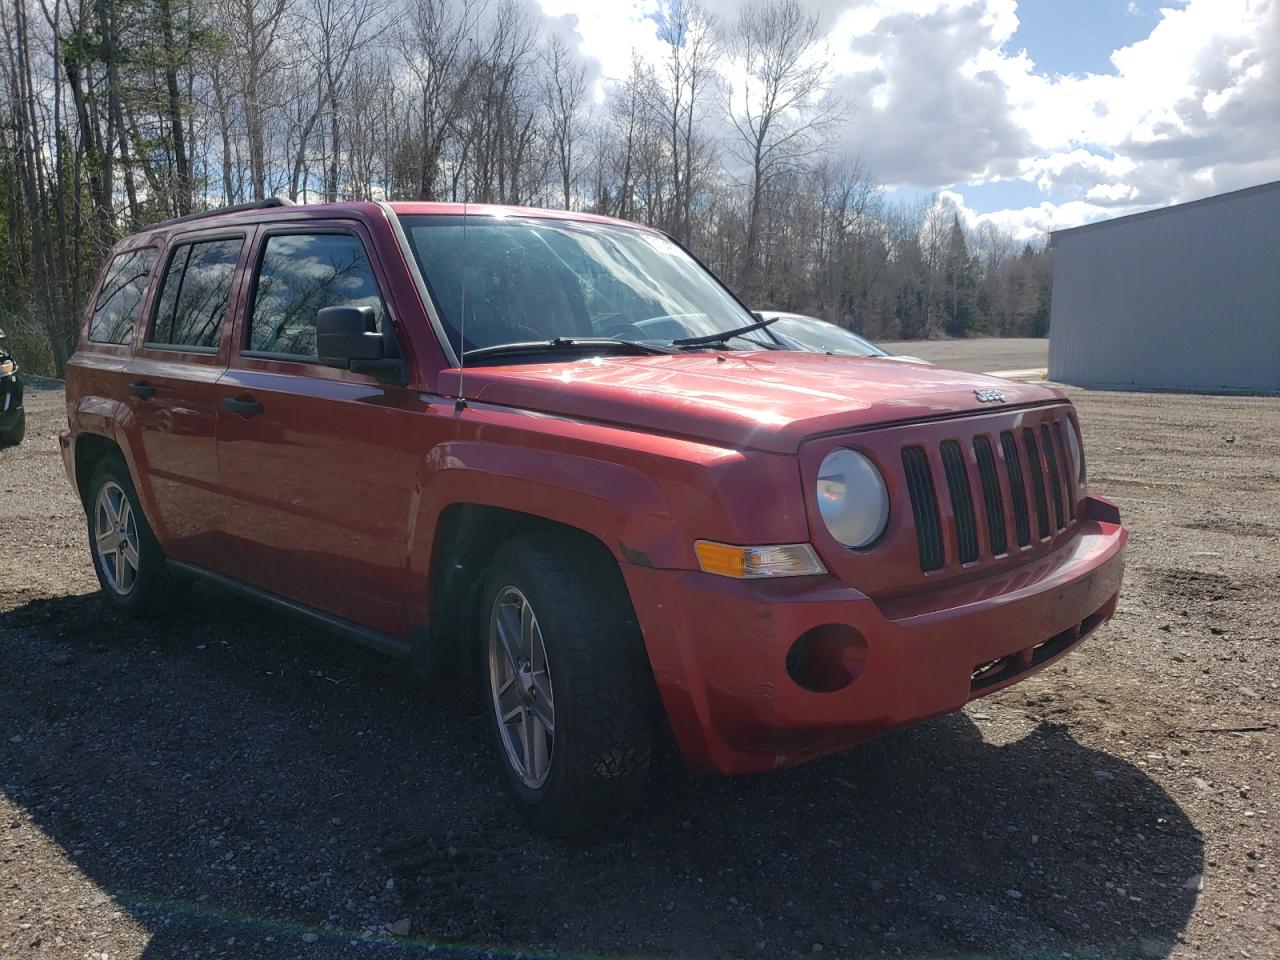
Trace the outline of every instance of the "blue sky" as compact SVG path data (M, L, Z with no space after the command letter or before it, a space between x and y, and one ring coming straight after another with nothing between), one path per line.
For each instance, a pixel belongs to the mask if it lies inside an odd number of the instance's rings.
M1016 53L1020 49L1026 49L1040 71L1052 75L1083 75L1087 73L1115 73L1110 54L1115 50L1146 38L1158 20L1158 5L1150 2L1128 3L1124 0L1023 0L1017 4L1018 29L1004 48Z
M821 17L835 89L853 109L834 146L845 157L860 157L895 198L936 194L973 224L988 219L1028 239L1052 230L1280 179L1280 0L800 0ZM546 15L558 18L605 77L625 76L634 50L644 57L660 56L652 19L666 0L536 0ZM701 0L715 16L730 22L750 0Z

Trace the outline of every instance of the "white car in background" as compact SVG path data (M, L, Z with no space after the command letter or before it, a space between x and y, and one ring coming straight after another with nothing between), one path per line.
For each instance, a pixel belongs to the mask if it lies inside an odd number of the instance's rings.
M803 315L772 311L756 311L758 317L772 322L761 330L784 349L801 352L814 352L845 356L861 356L885 358L905 362L929 364L919 357L893 354L853 332L830 322Z

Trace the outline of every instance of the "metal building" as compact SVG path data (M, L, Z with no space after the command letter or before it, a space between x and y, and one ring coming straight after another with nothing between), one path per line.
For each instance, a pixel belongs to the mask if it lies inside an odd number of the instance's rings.
M1053 275L1048 377L1055 381L1088 386L1182 389L1212 391L1280 391L1280 181L1209 198L1052 233Z

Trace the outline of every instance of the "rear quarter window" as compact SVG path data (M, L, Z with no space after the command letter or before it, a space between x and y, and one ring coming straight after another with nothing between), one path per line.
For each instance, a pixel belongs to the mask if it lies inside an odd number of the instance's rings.
M119 254L112 260L95 304L89 327L88 338L92 343L125 344L130 343L146 291L148 280L156 260L156 249L144 248Z

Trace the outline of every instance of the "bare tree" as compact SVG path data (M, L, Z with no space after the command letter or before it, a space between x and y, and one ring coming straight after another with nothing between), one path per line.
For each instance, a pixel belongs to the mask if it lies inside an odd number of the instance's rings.
M692 202L695 186L695 164L700 145L699 124L704 99L714 89L718 51L715 22L698 0L675 0L666 11L660 23L658 34L665 47L663 65L666 85L664 111L669 143L673 200L670 221L671 231L685 243L690 242L692 229Z
M729 119L736 133L735 153L748 167L748 207L742 278L750 289L759 254L761 210L764 195L775 178L805 163L825 146L826 137L841 114L829 95L827 61L819 53L821 38L817 16L806 12L798 0L772 0L765 4L745 7L727 40L741 83L728 102Z
M575 149L581 135L581 113L586 100L587 89L586 70L582 62L573 57L570 47L561 35L553 34L544 48L543 55L545 77L543 91L550 145L560 180L562 206L567 210L571 207L575 174Z
M485 0L461 0L456 4L448 0L411 0L406 26L399 38L403 59L416 81L419 104L419 160L417 194L420 199L436 199L440 159L446 145L446 140L464 105L464 98L476 67L475 36L479 19L486 5Z
M248 155L250 192L253 200L267 197L267 143L268 111L273 102L268 100L268 93L281 68L277 46L290 19L292 0L227 0L230 32L234 40L237 63L241 73L238 86L242 105ZM104 4L110 0L97 0Z

